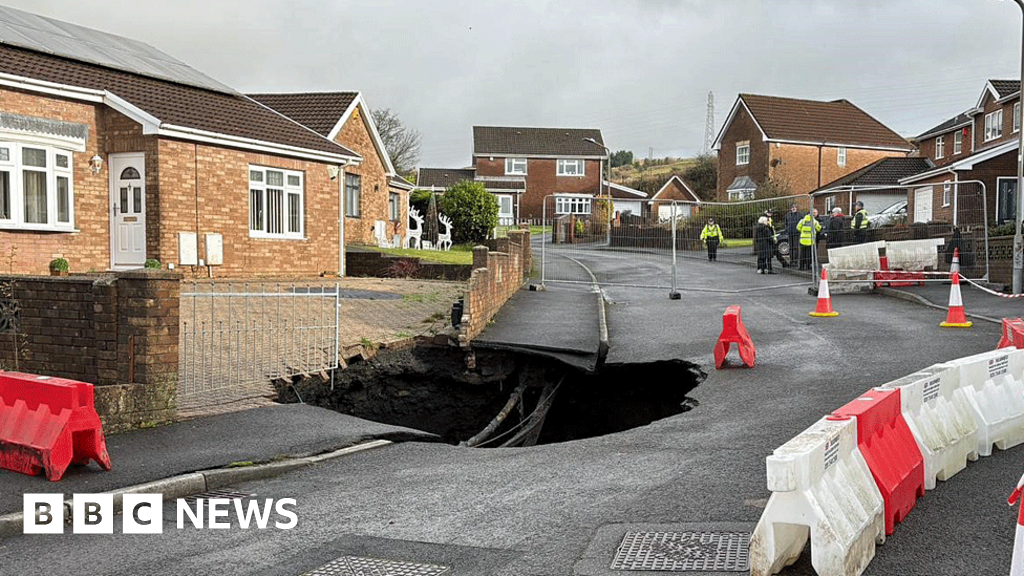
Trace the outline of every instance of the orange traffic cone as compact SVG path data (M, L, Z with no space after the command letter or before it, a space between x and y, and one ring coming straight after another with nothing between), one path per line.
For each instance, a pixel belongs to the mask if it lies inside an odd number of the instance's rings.
M972 322L968 321L966 317L961 295L959 277L958 272L953 272L951 276L952 282L949 301L949 308L946 321L940 324L941 327L953 327L968 328L972 326Z
M959 261L959 248L955 248L954 253L950 267L950 274L959 272L960 259Z
M821 280L819 284L817 305L815 310L808 314L813 317L834 317L840 314L832 309L830 294L827 281L827 272L825 268L822 268Z

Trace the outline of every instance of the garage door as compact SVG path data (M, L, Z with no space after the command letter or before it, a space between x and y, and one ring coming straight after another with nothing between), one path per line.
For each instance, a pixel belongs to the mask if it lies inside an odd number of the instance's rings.
M933 194L931 186L915 190L914 215L914 222L928 222L932 220L932 202Z

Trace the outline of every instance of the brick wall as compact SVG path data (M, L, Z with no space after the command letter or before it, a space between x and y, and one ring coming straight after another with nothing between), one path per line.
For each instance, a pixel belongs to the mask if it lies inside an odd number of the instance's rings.
M846 148L846 166L838 166L838 147L823 146L820 150L820 173L819 169L819 148L815 146L771 143L769 147L769 164L776 164L768 172L769 177L788 185L794 194L801 194L809 192L885 157L905 157L906 153L890 151Z
M496 251L492 251L484 246L474 247L473 269L466 297L459 337L460 344L466 346L483 331L489 321L521 286L532 270L532 256L529 231L509 231L508 237L496 240Z
M96 404L108 432L136 425L172 421L176 414L178 355L180 274L165 271L141 270L99 275L60 277L28 276L0 276L0 285L9 288L0 298L14 302L19 311L16 332L0 333L0 364L5 369L70 378L96 385Z
M345 172L359 175L361 179L360 217L356 218L345 217L345 235L346 243L361 244L376 244L373 228L375 221L380 220L388 222L388 239L399 233L404 238L408 221L407 205L408 201L408 193L397 189L392 190L401 194L400 202L402 213L397 221L391 221L388 202L389 198L389 181L383 161L375 147L365 120L367 112L360 104L339 132L335 141L358 153L364 159L360 165L345 167Z
M362 252L348 251L346 255L346 270L348 276L359 277L395 277L396 270L412 272L411 278L461 281L469 280L472 270L472 265L449 264L430 262L423 262L420 258L389 256L379 252Z
M745 106L741 106L723 136L719 153L717 189L717 200L722 201L728 201L727 189L738 176L747 176L757 183L763 182L768 176L768 163L769 159L768 144L763 142L760 130L747 112ZM750 149L749 164L736 166L736 144L742 141L749 141Z
M557 159L527 158L526 190L519 199L519 217L523 219L540 219L543 215L543 203L546 196L557 193L598 194L601 174L601 160L585 160L584 176L557 176ZM477 171L477 176L505 176L505 158L495 156L492 161L489 157L473 158ZM550 203L548 207L549 217L554 206Z

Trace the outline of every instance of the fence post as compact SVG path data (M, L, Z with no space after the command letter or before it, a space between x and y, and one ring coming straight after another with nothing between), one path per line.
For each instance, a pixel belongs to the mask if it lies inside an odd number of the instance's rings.
M671 206L671 212L672 222L671 226L672 262L671 269L672 267L671 289L669 295L670 300L677 300L681 299L681 295L677 289L677 257L676 248L677 238L677 205L676 201L672 201Z

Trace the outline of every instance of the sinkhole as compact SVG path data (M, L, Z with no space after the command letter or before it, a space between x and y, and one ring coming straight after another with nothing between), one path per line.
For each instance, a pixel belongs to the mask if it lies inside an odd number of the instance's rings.
M434 433L447 443L481 447L514 447L556 443L599 436L632 429L694 408L697 402L687 395L707 376L695 365L681 361L665 361L600 367L596 373L585 373L548 358L509 351L475 351L469 363L465 351L444 346L419 346L404 350L382 352L370 360L353 364L334 373L334 382L316 377L278 384L279 401L308 403L365 419Z

